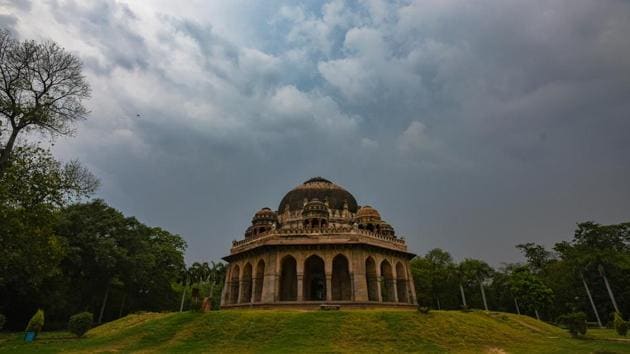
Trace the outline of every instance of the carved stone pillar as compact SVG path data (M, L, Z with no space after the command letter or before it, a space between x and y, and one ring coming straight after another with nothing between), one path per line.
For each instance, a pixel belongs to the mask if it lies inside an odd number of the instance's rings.
M325 298L327 302L330 302L332 299L332 274L330 273L326 273L325 277L326 279L326 296Z
M301 272L297 274L297 301L304 301L303 292L303 273Z

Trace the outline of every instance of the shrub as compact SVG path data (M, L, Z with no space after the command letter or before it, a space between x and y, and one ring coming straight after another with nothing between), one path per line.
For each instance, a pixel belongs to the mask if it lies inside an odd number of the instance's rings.
M616 312L614 315L614 319L613 321L614 327L617 333L621 336L626 336L628 331L628 322L623 320L620 313Z
M79 337L83 336L86 332L90 329L93 322L93 314L89 312L81 312L70 317L68 324L68 330Z
M0 330L2 330L4 325L6 321L6 317L2 314L0 314Z
M587 330L586 318L586 314L583 312L574 312L563 315L558 318L559 322L565 325L573 337L577 337L579 335L585 335Z
M44 312L42 309L38 309L37 311L30 320L27 325L26 330L28 332L32 332L39 333L42 329L44 325Z
M426 306L418 306L417 310L421 313L424 314L428 314L430 312L430 308Z

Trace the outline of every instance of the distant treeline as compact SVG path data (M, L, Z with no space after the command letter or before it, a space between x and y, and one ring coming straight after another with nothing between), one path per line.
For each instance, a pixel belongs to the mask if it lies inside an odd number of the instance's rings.
M440 249L431 250L424 256L415 258L411 263L419 305L439 309L459 309L463 307L503 311L538 316L544 320L555 322L564 313L585 312L592 323L611 324L613 312L620 312L626 319L630 313L630 223L603 225L591 222L577 224L573 240L556 243L551 251L531 242L515 246L524 254L526 262L506 264L495 270L482 260L466 259L458 263L453 261L449 253Z

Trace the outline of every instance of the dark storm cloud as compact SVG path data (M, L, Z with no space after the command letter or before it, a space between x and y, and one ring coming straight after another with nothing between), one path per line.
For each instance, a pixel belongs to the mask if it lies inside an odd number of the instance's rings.
M240 238L254 211L265 206L276 208L285 192L310 177L320 174L348 188L361 204L372 204L409 241L410 249L421 254L434 247L443 247L458 257L480 257L495 263L518 260L514 244L532 241L548 244L570 237L575 222L591 219L602 222L623 222L629 216L630 130L630 3L618 1L413 1L397 3L372 0L299 5L292 3L203 4L191 9L186 4L132 2L128 4L106 0L91 2L57 1L13 9L8 15L21 38L52 38L78 53L85 62L94 91L90 106L92 114L76 138L62 141L56 148L61 156L81 159L104 180L100 197L147 222L182 234L189 243L188 260L215 259L227 253L232 239Z

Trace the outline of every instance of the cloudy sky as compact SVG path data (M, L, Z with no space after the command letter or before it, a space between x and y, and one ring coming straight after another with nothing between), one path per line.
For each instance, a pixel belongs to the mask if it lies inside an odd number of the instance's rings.
M127 214L182 235L188 243L187 260L215 260L227 254L232 240L240 239L254 212L265 205L275 209L284 193L312 176L322 175L349 189L361 205L372 204L408 241L410 249L418 254L439 246L460 259L467 257L483 258L493 264L521 259L513 245L531 241L549 245L571 237L576 222L587 220L609 223L630 221L630 2L621 0L511 1L501 0L351 1L308 2L298 5L293 1L226 1L0 0L0 25L9 28L19 39L54 40L80 57L94 94L87 104L92 113L73 138L57 139L54 152L62 159L79 159L103 180L98 196Z

